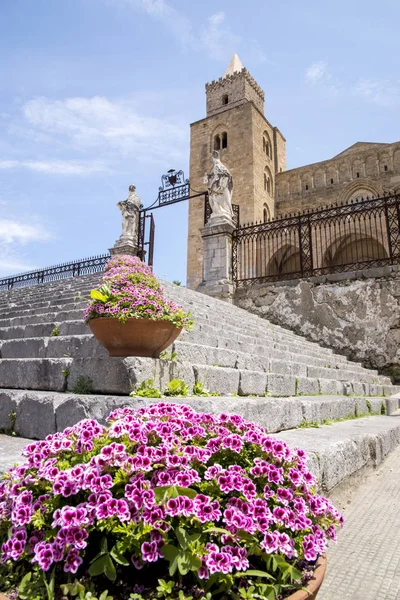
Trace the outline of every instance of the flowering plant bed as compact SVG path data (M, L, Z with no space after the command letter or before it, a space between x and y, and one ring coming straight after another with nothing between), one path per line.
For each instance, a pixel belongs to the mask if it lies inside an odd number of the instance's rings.
M269 600L287 597L312 579L316 560L324 554L328 539L334 539L342 518L330 501L315 493L313 475L307 470L305 453L267 435L262 428L236 415L198 413L188 406L161 402L142 409L121 408L110 414L107 428L94 420L86 420L26 447L24 465L9 469L0 485L0 592L19 588L20 597L27 600L76 598L110 600L141 600L157 598L191 600L265 598Z
M110 259L106 266L102 285L97 289L91 291L91 299L83 317L97 338L107 349L112 356L149 356L156 357L177 338L183 327L190 329L193 323L190 315L174 302L165 298L162 287L150 268L136 257L118 255Z

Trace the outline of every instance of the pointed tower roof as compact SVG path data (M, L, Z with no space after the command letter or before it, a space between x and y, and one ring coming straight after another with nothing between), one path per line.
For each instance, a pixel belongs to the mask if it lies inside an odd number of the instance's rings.
M232 57L227 69L225 72L224 77L226 77L235 73L235 72L239 72L243 69L243 65L238 55L235 53Z

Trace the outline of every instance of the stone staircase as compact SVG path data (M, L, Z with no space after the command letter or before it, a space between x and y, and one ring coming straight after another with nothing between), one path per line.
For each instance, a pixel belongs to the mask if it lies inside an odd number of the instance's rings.
M314 469L325 486L335 485L352 471L376 462L400 441L400 420L377 415L395 413L399 406L397 395L400 388L392 385L390 379L300 337L291 332L236 307L166 282L166 294L192 312L196 326L191 332L183 332L169 352L170 359L110 358L81 319L90 290L99 284L101 276L97 274L52 283L0 292L0 430L14 429L19 437L40 439L71 424L82 418L91 417L103 420L114 407L124 405L138 406L153 400L128 396L132 389L144 380L151 378L162 392L172 378L182 378L191 388L196 381L220 396L204 397L195 396L178 400L192 405L200 410L236 412L263 425L269 432L298 441L303 436L308 450L313 451L313 440L318 439L319 449L314 455ZM330 459L321 467L321 452L342 457L344 464L350 462L353 466L342 470L337 466L339 476L328 478L324 475L331 467ZM363 415L372 415L365 418L324 426L318 429L294 429L300 426L323 424L341 419L357 418ZM91 394L76 394L89 377ZM333 451L342 434L347 440L341 450ZM320 448L328 438L324 452Z

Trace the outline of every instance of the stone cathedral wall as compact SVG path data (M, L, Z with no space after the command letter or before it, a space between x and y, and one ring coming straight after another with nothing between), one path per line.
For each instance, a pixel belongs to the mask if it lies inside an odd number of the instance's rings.
M392 144L357 144L333 159L282 172L277 174L275 191L276 209L276 216L315 208L337 202L346 202L353 198L364 196L378 196L388 190L400 190L400 142Z

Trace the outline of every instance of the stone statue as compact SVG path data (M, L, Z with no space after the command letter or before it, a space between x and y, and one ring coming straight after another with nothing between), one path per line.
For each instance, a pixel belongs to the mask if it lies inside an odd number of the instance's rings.
M136 188L134 185L129 185L129 194L127 199L118 203L118 206L122 213L122 233L119 239L120 242L130 241L136 244L137 240L139 220L139 212L141 204L141 201L139 197L135 192Z
M214 151L212 156L213 160L213 167L211 173L207 174L204 179L204 183L208 186L209 198L212 214L209 222L213 221L218 217L220 221L233 222L232 199L233 180L230 172L220 161L218 151Z

